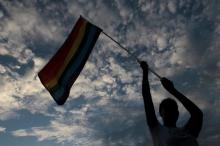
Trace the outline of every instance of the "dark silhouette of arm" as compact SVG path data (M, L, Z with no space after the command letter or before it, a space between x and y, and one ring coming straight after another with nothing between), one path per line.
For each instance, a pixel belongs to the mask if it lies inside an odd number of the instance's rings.
M203 114L201 110L190 100L185 96L177 90L175 88L172 82L169 80L165 78L163 78L162 77L161 82L165 89L171 93L173 95L180 101L190 114L191 116L186 125L184 126L189 133L195 137L198 137L200 131L202 126L203 118Z
M150 91L150 88L148 78L148 66L146 62L142 61L141 64L141 65L143 72L142 89L142 93L143 97L145 110L147 121L148 126L151 128L155 127L158 123L158 121L156 117L153 103Z

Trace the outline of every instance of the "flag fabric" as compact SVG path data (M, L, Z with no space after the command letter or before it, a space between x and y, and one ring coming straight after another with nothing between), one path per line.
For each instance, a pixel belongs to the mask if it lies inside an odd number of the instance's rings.
M72 86L75 81L83 68L102 30L98 27L92 24L84 18L80 16L73 29L64 43L54 56L49 61L38 74L40 80L44 86L49 92L58 105L64 104L68 97Z

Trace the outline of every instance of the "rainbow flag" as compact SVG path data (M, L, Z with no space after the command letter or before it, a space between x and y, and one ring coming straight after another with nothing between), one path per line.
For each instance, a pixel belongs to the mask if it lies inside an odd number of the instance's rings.
M63 105L67 99L71 88L84 66L102 30L96 26L92 24L82 17L80 16L78 20L73 29L64 43L58 51L38 74L40 80L44 86L49 92L58 105Z

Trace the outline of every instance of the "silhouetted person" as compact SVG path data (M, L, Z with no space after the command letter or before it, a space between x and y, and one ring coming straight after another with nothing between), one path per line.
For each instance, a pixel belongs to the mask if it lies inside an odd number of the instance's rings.
M147 120L148 125L153 139L154 146L198 146L197 140L196 140L202 127L203 115L202 111L191 101L186 97L178 91L175 88L172 82L165 78L161 78L161 82L164 88L176 98L180 101L190 114L190 118L184 127L177 127L176 124L179 115L178 106L175 100L168 98L162 101L159 108L159 111L161 118L162 116L163 124L162 126L157 119L155 112L154 107L152 100L148 78L148 66L146 62L142 61L140 64L143 70L142 92Z

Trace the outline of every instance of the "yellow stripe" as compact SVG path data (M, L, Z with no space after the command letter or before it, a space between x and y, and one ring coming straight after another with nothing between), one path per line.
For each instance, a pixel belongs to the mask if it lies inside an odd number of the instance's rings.
M46 82L45 86L50 89L55 86L58 82L58 80L64 71L66 67L71 59L75 54L76 53L78 48L80 44L83 39L85 33L86 27L87 22L85 20L80 28L79 33L74 43L73 44L73 45L70 50L70 51L64 61L64 62L63 66L59 69L59 71L55 77L47 83Z

